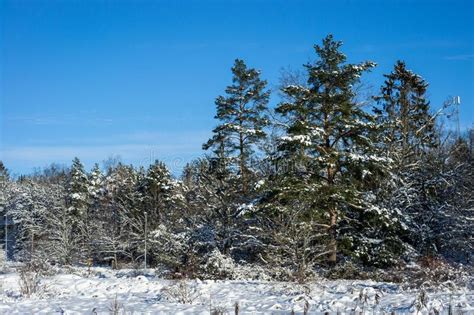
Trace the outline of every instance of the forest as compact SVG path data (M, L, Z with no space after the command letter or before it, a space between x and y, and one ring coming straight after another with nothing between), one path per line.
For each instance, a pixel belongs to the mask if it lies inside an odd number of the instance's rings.
M348 63L341 42L329 35L314 47L314 59L299 70L282 72L279 88L271 91L263 73L237 58L229 75L229 85L216 100L216 125L209 140L203 144L203 156L188 163L180 176L174 176L159 159L147 167L128 165L117 161L94 166L89 172L77 157L68 168L55 164L28 175L10 176L7 166L0 162L0 211L3 223L0 235L5 242L5 259L37 265L106 266L113 268L156 268L166 278L237 279L241 278L286 280L304 282L317 276L332 278L375 278L381 271L393 281L414 262L426 267L444 266L448 268L473 267L474 158L474 129L458 133L449 125L456 104L447 96L446 103L434 106L429 103L429 83L402 61L396 61L391 72L384 75L384 83L373 92L364 85L363 76L377 65L373 62ZM269 106L270 96L279 99L277 106Z

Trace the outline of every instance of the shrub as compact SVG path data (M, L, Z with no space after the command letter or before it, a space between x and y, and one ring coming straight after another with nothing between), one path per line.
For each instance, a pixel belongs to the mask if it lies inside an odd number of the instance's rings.
M201 296L200 292L196 287L192 287L186 280L178 280L173 284L162 289L161 294L169 301L182 304L192 304L196 302Z
M34 271L31 271L26 268L21 268L19 271L19 281L20 291L23 296L28 297L29 297L37 292L39 288L41 278L39 273Z

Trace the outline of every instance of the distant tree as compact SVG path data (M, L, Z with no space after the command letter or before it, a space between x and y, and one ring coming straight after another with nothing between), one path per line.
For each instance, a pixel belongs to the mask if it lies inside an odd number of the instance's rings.
M73 232L74 237L78 238L79 242L81 245L81 251L83 256L90 256L90 237L88 228L89 222L88 214L89 206L89 186L87 173L85 172L84 167L80 160L76 156L73 160L67 181L67 196L66 200L67 210L69 214L68 218L74 229Z
M148 213L150 221L158 224L163 221L168 212L173 191L173 182L169 171L164 163L157 160L148 169L144 181L145 209Z
M80 160L76 156L72 163L71 169L69 173L67 186L68 198L68 209L70 212L73 220L80 220L87 210L88 202L88 177Z
M0 162L0 181L5 181L9 180L10 176L8 170L5 166L1 160Z
M43 229L47 232L46 241L43 245L43 249L48 255L48 260L63 264L72 264L77 263L80 259L84 258L84 244L84 240L82 230L80 230L81 234L78 234L77 225L73 224L71 220L70 213L66 207L64 198L66 194L65 189L62 185L52 184L43 184L43 186L49 187L48 192L48 198L51 202L46 214Z
M47 259L46 244L50 230L46 222L50 211L56 207L56 203L61 200L56 199L55 189L47 185L41 185L29 179L25 179L21 184L13 183L7 187L7 192L10 196L5 207L10 217L16 223L16 246L15 250L17 258L24 261L29 261L37 257Z
M398 61L395 65L392 73L384 75L386 79L384 84L382 85L380 95L375 97L375 100L382 106L374 109L378 117L380 122L384 124L384 141L393 159L397 159L398 163L406 164L411 160L416 160L418 155L422 154L426 147L434 146L436 142L435 118L430 112L429 102L426 97L428 83L420 76L407 69L404 61Z
M6 215L6 210L7 200L9 197L8 192L7 194L7 189L10 185L9 179L9 175L8 171L4 165L2 161L0 161L0 220L4 219L4 215ZM0 231L0 236L4 237L4 231Z
M111 155L102 161L103 170L108 174L115 168L121 164L121 161L122 159L120 155Z
M189 232L189 241L192 245L186 259L192 261L194 256L205 260L216 251L235 261L254 261L263 248L263 244L258 235L252 227L255 219L253 215L253 203L242 203L240 197L241 191L239 183L241 179L233 174L223 177L219 170L212 166L212 159L204 158L194 161L186 166L183 176L184 197L186 201L186 213L193 214L185 218Z
M137 256L143 254L138 252L143 240L143 202L144 196L141 190L140 191L145 175L143 169L137 170L131 166L120 163L110 171L104 179L104 202L103 211L101 211L101 223L99 240L102 259L110 262L116 268L120 260L134 260Z
M474 128L471 128L468 130L469 152L471 158L474 158Z
M107 208L105 194L105 177L97 163L95 163L88 177L88 182L87 186L88 192L87 198L88 204L87 214L84 218L84 226L83 230L89 249L88 258L97 258L99 246L97 244L99 243L101 222L105 215L104 213Z
M36 181L64 185L66 183L69 171L66 166L55 163L51 163L49 166L42 168L37 168L33 175L28 176Z
M89 176L88 183L88 191L91 199L93 198L98 199L104 192L103 183L104 185L104 176L98 164L96 163L93 167Z

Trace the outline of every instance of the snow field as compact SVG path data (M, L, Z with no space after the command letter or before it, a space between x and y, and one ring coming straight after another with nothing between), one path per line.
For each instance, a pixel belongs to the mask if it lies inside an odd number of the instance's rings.
M440 314L447 313L450 304L454 313L474 314L474 291L465 289L449 290L429 290L425 299L420 303L420 291L402 289L401 285L369 281L357 281L341 280L333 281L323 280L305 285L285 282L252 281L174 280L164 280L159 278L151 271L144 275L136 275L136 271L132 270L113 271L105 268L94 268L89 276L86 269L75 268L72 274L62 273L42 278L37 292L30 297L22 296L19 284L19 274L15 272L0 274L0 314L95 314L109 314L117 310L119 314L210 314L212 310L224 311L229 314L234 314L236 302L239 306L240 314L289 314L293 309L297 315L302 314L305 307L309 309L309 314L318 314L331 313L350 314L355 311L367 314L378 314L395 312L397 314L429 314L437 310Z

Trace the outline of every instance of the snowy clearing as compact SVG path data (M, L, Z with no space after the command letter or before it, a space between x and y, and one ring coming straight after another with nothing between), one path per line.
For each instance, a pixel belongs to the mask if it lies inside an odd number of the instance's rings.
M474 291L465 289L427 290L425 298L419 291L402 289L400 285L370 281L355 281L343 280L333 281L323 280L304 285L285 282L245 281L221 281L199 280L177 281L159 279L152 270L141 276L136 270L124 270L114 271L104 268L94 268L90 273L84 268L73 268L69 273L63 272L41 278L37 292L28 297L22 296L19 281L19 274L13 270L0 275L0 314L51 314L55 313L70 314L129 314L133 313L162 314L208 314L212 311L221 311L214 314L234 314L238 302L240 314L290 314L292 309L298 314L302 314L306 305L309 314L339 313L349 314L355 311L370 314L394 313L399 314L416 314L418 309L423 314L447 313L450 305L454 314L474 314Z

